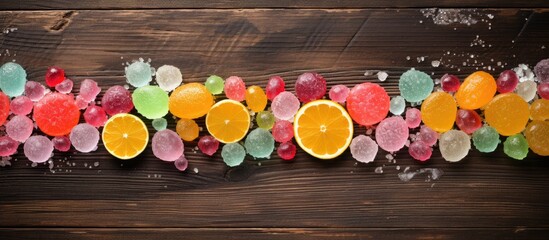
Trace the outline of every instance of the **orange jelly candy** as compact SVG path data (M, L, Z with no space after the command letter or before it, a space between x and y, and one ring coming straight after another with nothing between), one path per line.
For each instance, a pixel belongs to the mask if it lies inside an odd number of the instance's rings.
M543 121L535 120L528 124L524 133L529 146L532 151L537 154L541 156L549 156L549 121Z
M445 92L434 92L429 95L424 101L421 107L421 118L425 125L438 132L445 132L453 128L454 122L456 118L457 108L456 103L453 97L449 94Z
M69 134L74 126L78 124L80 116L80 111L76 104L74 99L71 95L67 95L59 93L50 93L43 97L40 101L35 104L33 116L39 129L46 134L50 136L61 136Z
M530 118L533 120L538 120L542 121L549 120L549 100L543 99L538 99L533 102L530 106Z
M505 94L500 94L493 98L486 106L484 112L486 121L491 127L495 128L498 133L504 136L510 136L521 132L525 127L529 119L530 112L528 103L524 101L522 97L514 93L507 93Z
M468 76L460 86L458 90L455 95L455 97L460 108L470 110L478 109L484 106L490 102L496 93L497 87L495 79L489 73L482 71L477 71Z

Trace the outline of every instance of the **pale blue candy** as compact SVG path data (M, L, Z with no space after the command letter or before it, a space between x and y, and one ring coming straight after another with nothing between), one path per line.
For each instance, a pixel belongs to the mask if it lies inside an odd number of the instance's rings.
M245 146L247 153L256 158L268 158L274 150L274 139L269 131L261 128L256 128L247 135L245 142Z
M430 76L423 72L411 69L401 75L399 82L399 88L401 96L408 102L419 102L423 100L429 96L433 90L434 86L433 80Z
M152 121L152 125L155 129L155 130L159 131L163 130L167 128L167 120L164 118L157 118Z
M395 115L400 115L404 112L406 104L404 98L400 96L395 96L397 97L393 97L390 102L390 112Z
M16 97L22 95L25 89L27 73L18 63L8 62L0 67L0 88L7 96L12 97Z
M480 128L473 133L472 137L474 146L475 146L477 150L481 152L488 153L493 152L497 147L500 141L500 136L498 132L493 128L487 125Z
M144 86L150 84L148 83L152 80L152 76L153 72L149 63L142 62L140 61L136 61L128 66L125 71L126 78L128 83L136 88Z
M243 146L238 143L230 143L223 146L221 153L222 158L226 165L230 167L234 167L240 165L243 161L245 157L246 153L246 152Z

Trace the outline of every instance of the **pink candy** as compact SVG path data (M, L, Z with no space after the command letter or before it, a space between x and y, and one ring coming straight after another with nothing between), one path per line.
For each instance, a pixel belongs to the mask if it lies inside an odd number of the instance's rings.
M101 89L95 81L90 79L86 79L81 82L79 97L80 96L81 96L83 100L89 103L95 100L96 96L100 93Z
M112 116L119 113L127 113L131 111L134 107L132 100L131 93L126 89L122 86L116 85L118 86L113 86L108 89L103 96L101 102L102 106L106 113Z
M301 102L306 103L314 100L321 99L325 95L327 90L326 81L320 74L316 73L302 73L298 78L295 84L295 91L298 98Z
M108 119L106 114L103 108L99 106L93 105L87 108L83 115L86 122L87 123L95 127L99 127L104 125Z
M269 80L266 86L266 92L267 98L271 101L273 101L276 96L280 93L285 91L285 84L283 79L279 76L274 76L269 79Z
M205 155L211 156L218 150L219 146L219 141L213 137L208 135L201 137L199 141L198 142L198 146L202 153L207 154Z
M406 121L407 126L412 129L413 128L417 128L421 123L421 112L419 109L415 108L411 108L407 109L405 117L406 117L405 121Z
M18 96L11 101L10 106L11 111L16 115L26 115L30 114L33 108L33 103L29 97L25 96Z
M347 86L343 85L336 85L332 87L329 92L329 96L331 100L340 103L345 103L346 100L350 92L350 90Z
M380 122L376 129L375 136L377 142L380 147L385 150L389 152L394 152L399 150L404 147L408 138L409 134L408 127L405 121L402 117L398 116L394 116L385 119Z
M277 152L278 156L284 160L290 160L294 159L297 149L295 145L291 142L283 142L285 143L281 143L277 149Z
M245 99L246 91L246 87L244 82L240 77L236 76L231 76L225 80L224 91L227 97L230 99L237 101L244 101Z

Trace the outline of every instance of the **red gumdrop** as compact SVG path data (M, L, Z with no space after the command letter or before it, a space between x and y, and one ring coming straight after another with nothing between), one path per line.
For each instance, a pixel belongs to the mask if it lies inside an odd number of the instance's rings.
M111 87L106 91L101 100L102 106L106 113L112 116L119 113L127 113L131 111L134 107L132 100L131 93L126 89L122 86L117 85Z
M296 81L295 86L295 91L298 98L301 102L306 103L314 100L321 99L325 95L327 90L327 86L326 81L320 74L316 73L308 72L310 73L304 73L300 75Z
M277 149L277 153L281 159L282 158L284 160L291 160L295 157L297 149L295 145L291 142L290 141L282 143L281 143Z
M205 155L211 156L218 150L219 146L219 141L213 137L208 135L201 137L199 141L198 142L198 146L202 153L207 154Z
M7 136L0 136L0 157L4 157L12 155L16 152L19 145L19 142L14 140Z
M92 105L88 107L84 113L84 118L86 122L87 123L95 127L99 127L104 125L108 119L107 115L103 108L99 106L93 105Z
M496 82L497 86L497 91L500 93L506 93L511 92L515 89L518 84L519 80L517 74L512 70L504 70L499 76Z
M10 100L8 96L2 92L0 92L0 126L2 126L5 122L10 112Z
M538 90L537 90L540 97L544 99L549 100L549 82L543 82L538 85Z
M80 112L72 96L63 94L56 92L51 92L37 102L34 108L33 116L39 129L46 134L50 136L61 136L69 134L74 126L78 124L80 116Z
M286 142L291 140L294 136L293 124L290 122L286 120L279 120L274 123L274 124L271 130L274 140L278 142Z
M54 87L58 84L65 80L65 74L64 70L58 67L53 66L48 68L46 74L45 78L46 84L50 87Z
M411 143L408 150L409 154L415 159L422 162L427 160L430 159L430 158L432 154L432 150L430 146L422 141L416 141L412 143Z
M66 136L57 136L52 139L52 143L53 143L55 149L62 152L66 152L70 149L71 145L71 143L70 139Z
M440 80L443 91L448 92L455 92L459 89L460 85L460 81L458 77L454 75L448 74L444 74Z
M269 80L266 86L266 92L267 98L271 101L280 93L285 91L285 83L282 77L278 76L274 76L269 79Z
M383 120L388 114L390 106L390 99L384 88L377 84L373 83L363 83L353 87L350 92L347 101L346 107L350 115L354 121L361 125L370 126Z
M473 110L471 110L459 109L456 116L456 125L457 125L459 129L468 134L471 134L482 126L482 120L478 113Z

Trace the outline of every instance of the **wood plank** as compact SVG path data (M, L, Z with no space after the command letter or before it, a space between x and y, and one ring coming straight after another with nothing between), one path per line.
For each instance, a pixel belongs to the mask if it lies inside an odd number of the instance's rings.
M86 9L90 10L105 9L176 9L183 8L202 9L206 8L211 9L238 9L261 8L427 8L432 7L455 8L538 8L549 7L549 2L541 0L523 1L518 0L508 1L487 0L483 1L467 0L454 1L448 0L440 0L436 1L430 0L413 1L399 0L384 1L382 0L370 0L366 1L356 0L342 0L338 1L322 0L270 0L248 1L229 0L217 1L208 0L200 1L185 0L179 1L154 0L143 2L139 2L128 0L113 1L105 0L93 0L72 2L69 4L62 0L52 0L48 1L32 0L26 1L4 0L0 8L6 10L43 10L60 9L64 10L68 9L81 10Z

